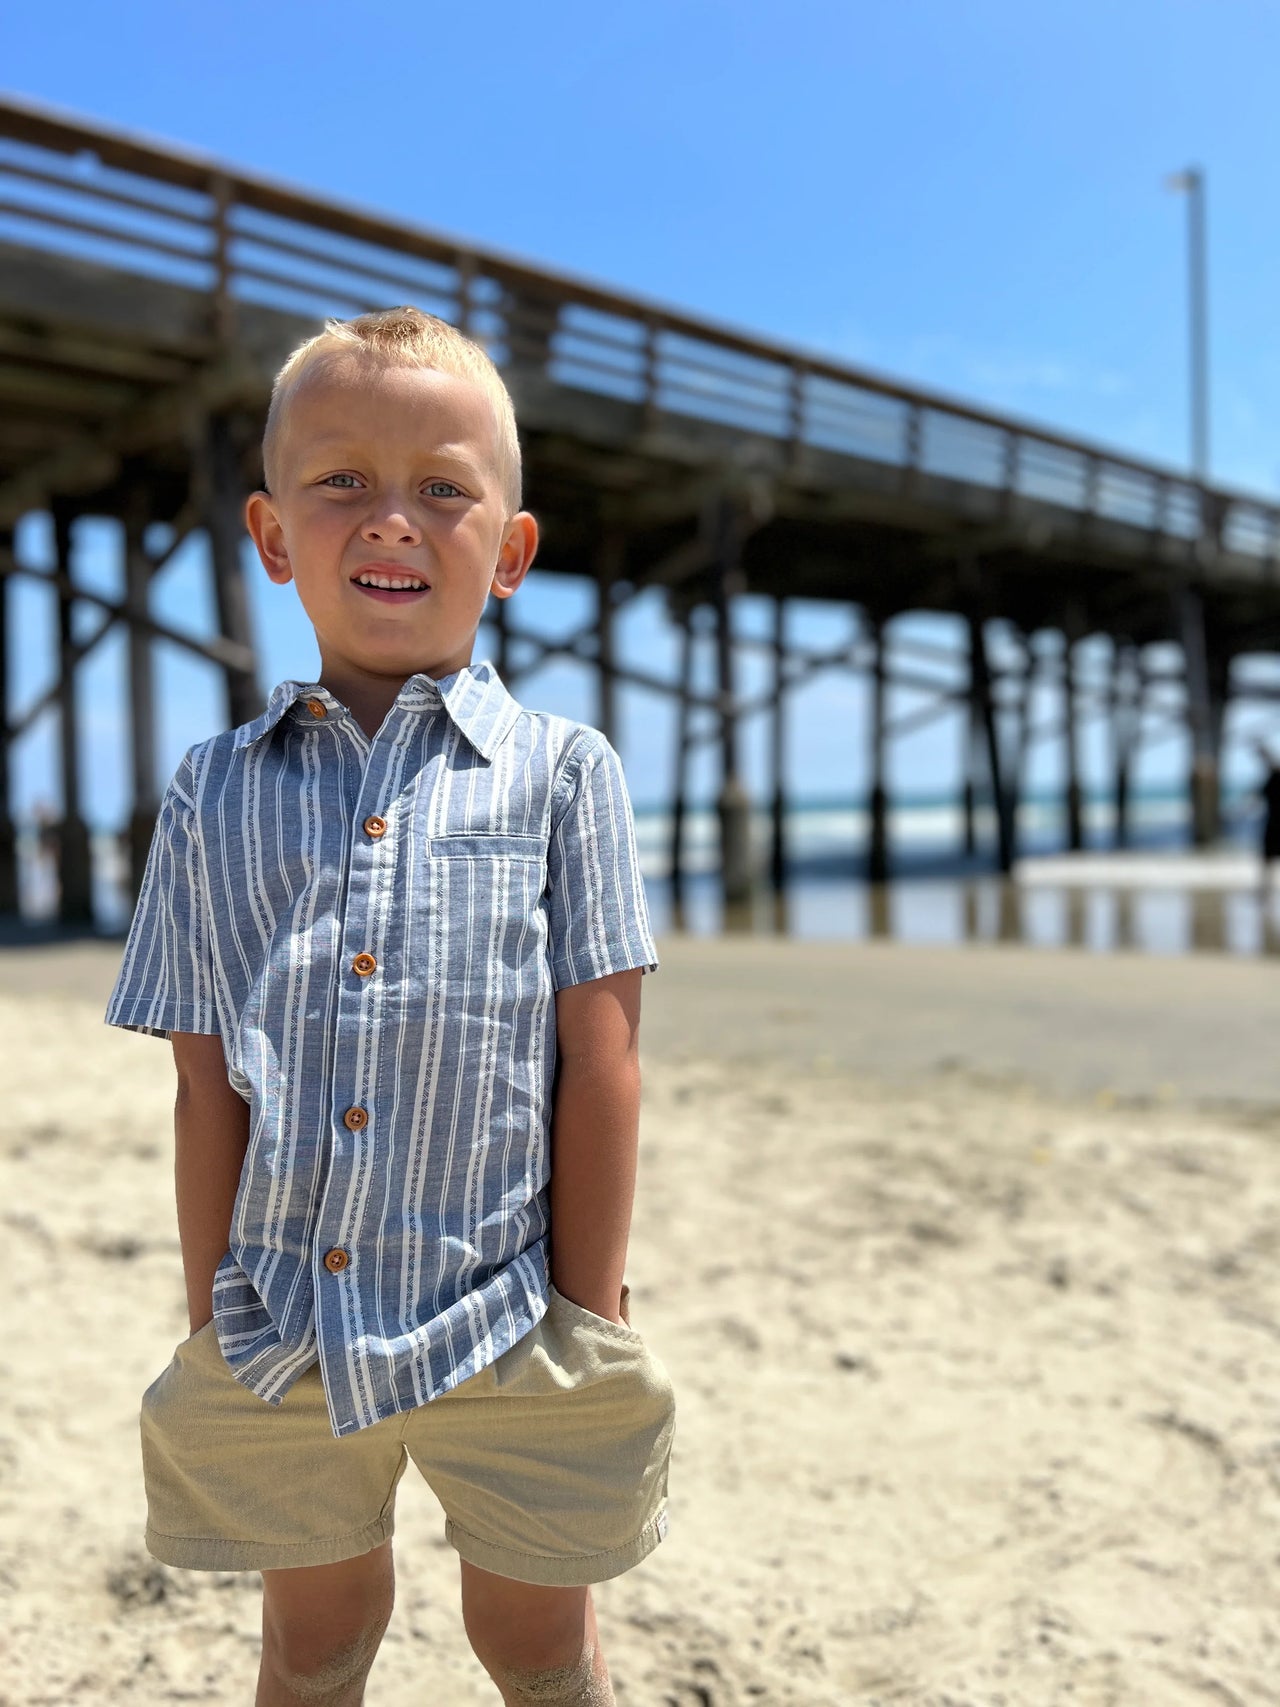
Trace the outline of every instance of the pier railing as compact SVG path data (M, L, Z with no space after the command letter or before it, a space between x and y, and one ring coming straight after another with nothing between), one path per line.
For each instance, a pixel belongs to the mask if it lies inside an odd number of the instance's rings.
M798 350L359 209L325 201L209 161L9 100L0 102L0 239L182 285L209 298L207 344L211 353L234 339L237 304L253 303L311 318L411 301L472 332L504 368L534 368L556 383L637 405L642 429L676 416L712 422L778 442L798 474L808 451L829 451L879 466L893 489L908 494L920 476L939 476L1003 495L1011 514L1018 499L1040 500L1090 518L1124 523L1149 535L1154 555L1163 542L1183 542L1205 563L1219 552L1255 560L1261 577L1274 576L1280 549L1280 508L1072 438L998 416Z

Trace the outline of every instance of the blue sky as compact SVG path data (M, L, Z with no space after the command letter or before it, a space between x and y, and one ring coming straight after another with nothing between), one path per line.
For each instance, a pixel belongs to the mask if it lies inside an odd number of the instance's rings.
M1208 172L1213 474L1229 484L1280 495L1279 346L1280 222L1274 212L1280 106L1275 97L1280 10L1252 0L1137 0L1028 6L1009 0L900 0L892 6L821 0L649 0L643 5L336 6L326 3L101 6L68 0L55 9L18 7L6 21L5 82L11 92L223 157L243 167L447 231L1182 467L1187 459L1185 204L1162 180L1192 161ZM861 690L831 677L797 700L793 744L797 787L828 796L860 788L863 774ZM90 812L110 820L120 804L119 656L105 652L86 688L102 711L92 734ZM221 718L214 684L166 657L161 669L166 763ZM661 792L671 742L661 711L635 696L625 702L622 746L638 799ZM267 679L312 670L305 632L276 590L254 582ZM895 785L914 791L954 781L958 732L945 727L894 748ZM46 614L23 600L23 700L36 690L50 649ZM590 717L588 684L561 670L529 684L528 699ZM556 625L581 595L547 574L521 595L530 621ZM639 608L624 638L634 653L661 658L670 644L655 613ZM51 754L52 729L25 744L18 770L20 800L37 790ZM191 622L200 585L194 564L170 571L160 599ZM85 573L111 582L110 539L86 530ZM1165 741L1147 761L1150 781L1179 769L1178 743ZM797 628L820 639L838 618L802 610ZM1058 756L1045 748L1034 776L1052 782ZM34 522L22 543L38 559L43 528ZM760 776L760 730L749 741L751 771Z

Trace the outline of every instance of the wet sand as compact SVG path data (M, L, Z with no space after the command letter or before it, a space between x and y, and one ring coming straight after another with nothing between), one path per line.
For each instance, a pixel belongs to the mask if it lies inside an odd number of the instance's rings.
M596 1590L602 1628L623 1707L898 1707L1164 1707L1280 1703L1280 1623L1274 1591L1280 1509L1280 986L1267 963L1205 956L1177 960L1033 950L679 940L663 943L663 971L645 987L643 1160L629 1272L636 1322L673 1373L680 1402L669 1539L643 1567ZM0 1359L8 1401L0 1425L0 1565L12 1651L0 1703L251 1702L259 1610L255 1579L166 1570L142 1552L136 1401L185 1329L171 1194L169 1051L100 1024L117 948L93 943L0 952L0 1007L13 1063L0 1192L14 1292ZM457 1611L456 1568L432 1496L408 1476L400 1486L398 1608L367 1693L370 1704L472 1706L496 1699L468 1650Z

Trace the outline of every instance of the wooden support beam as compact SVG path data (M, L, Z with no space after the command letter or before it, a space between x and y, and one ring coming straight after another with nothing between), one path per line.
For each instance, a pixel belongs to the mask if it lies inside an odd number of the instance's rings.
M717 803L720 837L721 883L726 910L739 909L750 903L753 883L750 843L750 802L739 772L739 709L736 701L733 608L743 585L741 566L742 524L733 500L726 498L719 507L716 532L717 560L712 579L715 617L721 763L720 791Z
M50 572L37 570L18 563L0 545L0 579L13 576L31 579L49 587L63 597L89 604L107 613L111 621L130 618L127 603L114 600L78 585L57 570ZM253 654L246 647L219 637L202 641L149 616L135 619L154 638L163 639L224 668L252 668ZM47 705L56 701L56 686L9 727L12 734L21 733ZM106 632L109 622L93 636L75 644L76 661L90 650Z
M57 703L59 690L56 678L23 712L7 725L7 734L12 741L27 732L51 706ZM92 633L74 643L71 656L73 668L94 651L115 626L116 618L108 613ZM147 623L137 625L150 636L162 630L162 625ZM52 581L53 577L41 575L38 579Z
M680 657L670 835L669 876L674 926L679 929L684 927L684 828L687 811L691 744L692 680L694 659L693 612L686 609L679 612L680 638Z
M1221 774L1224 734L1232 692L1233 658L1228 639L1220 630L1220 625L1210 617L1206 625L1210 720L1210 736L1214 766L1214 784L1212 799L1215 840L1222 832Z
M1174 592L1175 609L1186 674L1186 720L1191 750L1188 785L1192 841L1197 848L1213 844L1219 834L1219 800L1217 730L1221 726L1213 705L1203 594L1201 589L1184 578Z
M984 622L976 607L971 607L969 618L970 652L975 664L975 686L985 741L989 781L996 814L997 834L997 855L999 870L1006 875L1012 870L1015 856L1015 828L1010 792L1004 783L1000 732L991 688Z
M1013 758L1006 781L1007 807L1016 856L1020 806L1025 788L1032 733L1032 712L1035 687L1037 658L1029 635L1019 631L1019 639L1022 656L1017 705L1016 739Z
M620 530L609 529L602 534L596 554L596 593L597 611L596 630L598 709L598 726L610 743L617 746L617 680L614 638L614 617L617 585L621 578L625 562L625 537Z
M871 690L869 724L869 759L870 783L868 797L869 827L866 870L868 882L874 886L885 884L889 874L887 824L886 761L886 680L884 636L884 624L878 615L869 614L867 622L872 648Z
M950 688L934 690L934 696L931 702L910 712L889 718L886 723L886 733L889 738L906 736L952 713L957 703L967 703L967 696L964 691ZM892 685L898 678L891 672L889 678Z
M0 482L0 525L10 525L28 511L46 508L54 497L69 497L104 487L117 477L125 459L183 438L194 415L240 397L261 395L265 376L244 356L233 356L207 367L181 385L157 394L90 431L61 436L56 452Z
M19 909L16 833L11 807L10 753L12 740L7 727L9 638L8 629L9 602L7 581L0 578L0 917L17 916ZM12 537L10 533L0 541L4 549L12 551Z
M587 624L565 636L554 638L520 626L505 617L507 639L524 647L526 671L556 657L574 658L593 666L598 660L597 616L593 616ZM828 650L811 651L791 646L788 652L788 666L784 684L787 690L801 685L820 672L829 668L858 669L869 665L871 654L858 640ZM672 692L672 684L656 673L618 663L615 656L613 671L616 681L664 693ZM953 700L957 691L927 675L896 669L890 677L893 684ZM772 703L772 689L751 698L738 697L740 718L769 709ZM633 597L639 589L615 591L614 615L625 598ZM754 643L735 636L735 652ZM917 713L900 720L905 730ZM714 707L719 699L712 698L699 701ZM496 622L496 600L495 610L488 613ZM771 640L762 643L772 651ZM899 719L890 726L897 729Z
M245 533L242 517L246 495L232 417L219 410L208 415L200 448L203 464L200 488L211 557L220 632L253 659L252 629L241 551ZM251 720L262 710L263 701L256 677L256 664L225 666L227 717L233 727Z
M1113 845L1120 850L1130 845L1129 811L1132 763L1140 734L1145 683L1136 650L1131 642L1121 640L1114 646L1111 667L1111 704L1113 776Z
M694 577L706 571L713 559L712 548L701 531L674 547L662 557L647 567L637 570L637 585L672 587L686 583Z
M488 613L498 631L498 648L505 643L509 654L517 642L525 649L524 672L528 673L549 659L563 657L578 659L592 667L598 662L595 618L580 634L563 641L557 641L499 618L497 610L507 608L494 601L494 610ZM613 673L615 682L634 686L665 694L677 691L669 680L655 672L620 664L615 658ZM694 702L714 710L719 704L718 696L694 694ZM759 709L767 702L762 698L739 707L744 711Z
M786 601L781 597L774 599L772 640L773 658L772 708L770 727L770 755L772 782L770 865L770 883L775 894L780 895L785 891L787 872L787 824L786 753Z
M1069 608L1064 620L1062 662L1062 688L1064 712L1065 804L1068 849L1079 852L1084 846L1079 746L1079 709L1077 701L1077 660L1076 649L1081 635L1082 621L1077 611Z
M974 623L970 621L968 627L968 686L963 745L962 822L962 853L967 858L972 858L977 850L976 818L979 785L982 718L979 681L980 667L974 640Z
M22 363L11 363L0 357L0 395L7 409L36 412L52 415L58 413L92 421L95 417L107 420L137 405L142 392L138 386L110 377L34 368Z
M88 829L81 812L78 713L72 627L73 598L72 543L73 512L66 504L58 503L53 506L54 539L60 585L58 596L58 686L62 808L58 831L59 919L66 924L80 925L93 923L91 858Z
M504 366L516 375L527 372L541 376L548 372L554 353L554 339L558 324L561 304L554 287L539 288L536 282L512 280L507 286L499 305L504 318L507 359Z
M19 357L24 363L40 362L76 373L113 376L143 385L180 386L192 376L192 364L179 357L139 347L126 341L113 342L104 336L92 337L69 330L44 326L38 331L20 323L0 323L0 354Z
M566 656L594 666L598 660L597 617L566 637L555 638L518 626L505 616L505 635L509 648L519 643L524 650L526 670L536 667L550 659ZM886 665L886 684L932 695L932 704L886 721L886 735L907 734L946 713L963 697L963 691L920 674ZM831 668L858 669L871 665L872 653L864 643L857 641L820 652L807 652L789 645L782 686L787 693L821 672ZM684 691L658 673L618 663L615 656L613 675L616 683L631 685L664 695ZM737 699L739 721L761 712L770 712L775 699L772 687L761 693ZM690 703L715 710L719 705L719 696L692 693ZM695 747L720 738L718 730L694 733L690 739ZM1003 672L990 671L993 686L1005 679ZM499 607L496 600L489 616L497 625ZM978 722L979 753L982 739L980 718ZM742 642L735 636L735 652Z
M156 752L155 703L151 636L140 622L128 622L128 659L131 767L133 798L127 833L131 890L135 900L141 889L145 866L159 805ZM131 611L145 617L153 566L143 543L149 515L149 492L140 482L130 495L124 522L124 556L126 599Z

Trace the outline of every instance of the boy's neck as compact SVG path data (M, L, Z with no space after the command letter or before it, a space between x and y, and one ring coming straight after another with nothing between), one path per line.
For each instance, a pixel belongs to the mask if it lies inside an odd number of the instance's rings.
M349 709L364 732L371 740L376 735L409 675L387 675L365 670L344 660L322 659L318 682ZM465 661L435 665L421 665L421 672L437 680L465 666Z

